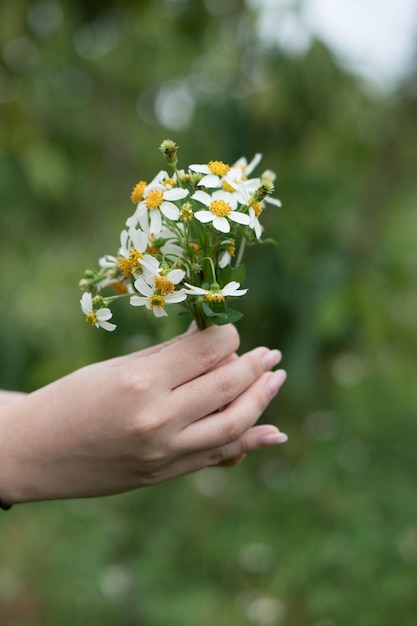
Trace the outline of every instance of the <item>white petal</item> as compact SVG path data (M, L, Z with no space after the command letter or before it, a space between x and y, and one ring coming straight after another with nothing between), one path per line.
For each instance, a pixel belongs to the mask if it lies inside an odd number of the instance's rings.
M219 261L218 263L220 268L222 269L231 263L231 259L232 259L231 255L226 249L220 256Z
M148 238L146 233L141 230L137 229L132 229L132 227L129 231L129 236L133 245L133 247L142 253L146 250L148 242Z
M179 269L176 269L171 271L166 275L167 279L175 284L177 284L181 282L185 276L185 272L184 271Z
M144 255L142 259L141 260L141 266L144 271L144 274L149 274L147 275L155 276L159 271L159 263L157 259L149 255Z
M84 314L87 315L92 312L93 309L92 304L92 297L91 293L87 292L84 292L80 301L81 307Z
M246 289L239 290L240 285L241 284L235 281L232 281L225 285L225 286L221 291L223 295L228 296L239 296L244 295L246 294L248 290Z
M191 197L196 200L200 202L206 206L210 206L212 199L210 195L208 193L201 190L197 190Z
M169 200L177 200L185 198L188 194L188 190L180 188L171 188L173 189L166 190L163 195L164 199Z
M249 179L243 182L245 188L251 193L255 191L260 187L261 183L262 182L260 178L252 178L254 179Z
M129 228L135 228L137 225L138 221L138 217L136 213L134 214L126 220L126 226Z
M161 223L162 225L161 215L160 211L157 209L153 209L150 214L150 225L149 232L152 234L158 234L161 230Z
M262 234L262 227L258 219L255 219L254 223L254 227L255 233L257 238L260 239Z
M278 199L268 196L265 198L265 202L272 204L276 206L281 207L282 205L281 201Z
M187 295L184 290L180 290L170 294L165 297L165 301L168 303L176 303L184 301L186 299Z
M230 232L230 225L228 221L225 217L214 216L213 223L213 227L217 230L221 232L226 233Z
M160 210L164 216L170 219L175 221L179 219L179 209L175 205L170 202L163 201L160 206Z
M153 290L145 281L142 277L140 277L135 281L134 285L136 290L140 292L143 296L145 296L149 297L153 295Z
M245 172L246 176L250 175L253 170L254 170L261 160L262 158L262 154L257 152L251 161L247 166L245 169Z
M160 184L162 180L169 178L167 171L161 170L156 175L152 180L147 186L144 191L144 194L147 194L147 192L157 187L161 187L161 192L163 189Z
M116 326L115 324L105 321L99 321L98 324L101 327L106 330L111 332L111 331L115 330Z
M195 286L192 285L188 283L184 283L188 289L185 289L185 292L190 295L204 295L208 293L209 293L209 291L205 289Z
M205 176L199 181L198 185L204 186L208 188L215 188L219 186L220 182L220 178L216 175L212 174L209 174Z
M196 172L205 174L209 174L210 173L210 169L207 164L193 164L189 166L189 168L190 170Z
M194 215L196 219L203 223L207 223L213 221L213 220L215 216L211 211L197 211Z
M234 211L229 214L229 219L230 219L240 224L247 225L249 225L250 221L250 219L249 215L242 213L241 213Z
M97 309L96 316L98 321L107 320L108 320L112 317L112 313L110 309L108 308L102 308L98 310Z
M164 308L163 307L159 307L155 306L151 308L155 316L159 318L160 317L167 316L167 314Z
M140 306L147 305L148 301L148 299L144 297L138 296L132 296L130 299L130 304L133 306Z

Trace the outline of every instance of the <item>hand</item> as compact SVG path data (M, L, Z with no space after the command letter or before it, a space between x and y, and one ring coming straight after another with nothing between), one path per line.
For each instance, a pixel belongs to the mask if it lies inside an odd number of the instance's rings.
M87 366L27 396L18 402L0 408L0 495L9 504L26 501L108 495L156 483L212 465L233 463L249 450L285 441L287 437L272 425L253 426L285 380L284 370L270 371L280 360L280 351L260 347L238 357L236 353L239 343L238 333L232 325L214 326L199 332L189 332L173 340L150 349Z

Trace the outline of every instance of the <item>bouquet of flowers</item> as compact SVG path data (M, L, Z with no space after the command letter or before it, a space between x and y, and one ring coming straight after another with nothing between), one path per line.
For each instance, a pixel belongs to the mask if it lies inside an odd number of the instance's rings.
M240 319L241 313L229 308L229 300L246 294L247 290L241 288L244 252L247 246L268 241L262 238L263 230L260 217L267 204L281 206L280 200L273 198L275 174L268 169L259 177L249 178L262 156L257 153L249 163L243 156L232 167L220 161L190 165L186 170L177 168L177 145L171 140L164 140L160 148L172 173L161 170L150 183L139 181L132 191L131 198L136 207L134 213L128 218L120 236L120 247L115 255L105 255L98 260L98 269L86 271L79 284L84 292L80 301L83 313L91 324L112 332L117 326L110 322L112 313L109 307L116 298L127 297L132 306L145 306L157 317L167 316L167 306L177 302L196 322L199 330L214 324L232 323ZM113 291L110 295L102 295L106 287Z

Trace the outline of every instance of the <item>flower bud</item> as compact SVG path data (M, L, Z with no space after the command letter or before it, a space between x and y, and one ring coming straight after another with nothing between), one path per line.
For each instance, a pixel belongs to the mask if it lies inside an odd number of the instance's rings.
M167 139L162 142L160 146L160 150L164 156L168 164L175 167L177 162L177 153L178 147L175 142L169 139Z
M256 191L253 198L254 202L259 202L263 200L266 196L272 194L275 188L273 182L269 178L265 178L261 180L261 185Z

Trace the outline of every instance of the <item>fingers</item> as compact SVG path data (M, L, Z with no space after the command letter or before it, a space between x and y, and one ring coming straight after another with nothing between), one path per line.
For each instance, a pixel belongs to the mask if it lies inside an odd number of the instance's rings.
M285 370L278 370L274 372L265 372L248 388L234 400L223 410L212 414L189 425L178 435L177 444L183 447L183 451L196 451L211 450L232 444L241 439L246 432L255 424L266 407L285 381L286 375ZM248 444L252 442L252 439L245 440ZM243 451L239 450L237 454Z
M168 345L151 358L158 359L157 364L161 378L168 389L173 389L203 374L234 353L239 345L239 336L233 325L229 324L224 326L212 326L204 330L185 337L180 341L174 344Z
M256 381L264 371L269 369L278 363L282 354L276 350L271 351L264 347L259 347L237 358L229 357L222 365L191 381L175 389L171 394L170 402L176 414L181 415L184 426L189 424L227 405L234 400Z
M229 444L215 448L189 454L178 460L170 469L170 477L181 475L196 471L209 466L221 466L226 467L234 465L242 461L248 452L264 447L284 443L288 440L287 434L280 432L274 425L262 425L252 427L239 439Z

